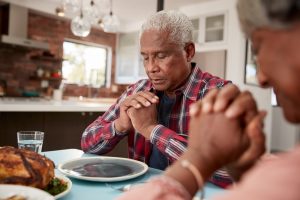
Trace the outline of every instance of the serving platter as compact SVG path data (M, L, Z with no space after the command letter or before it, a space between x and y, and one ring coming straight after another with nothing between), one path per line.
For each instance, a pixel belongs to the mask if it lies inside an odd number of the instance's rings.
M121 181L131 179L142 175L148 171L148 167L145 163L131 159L116 157L96 156L98 157L84 157L76 159L71 160L58 165L58 170L67 176L78 179L90 181L105 182L110 182Z

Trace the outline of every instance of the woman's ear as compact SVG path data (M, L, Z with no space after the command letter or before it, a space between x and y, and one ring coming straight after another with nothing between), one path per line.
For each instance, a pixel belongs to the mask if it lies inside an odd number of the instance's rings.
M188 63L189 62L191 62L195 54L195 44L191 42L189 43L187 43L185 47L185 49Z

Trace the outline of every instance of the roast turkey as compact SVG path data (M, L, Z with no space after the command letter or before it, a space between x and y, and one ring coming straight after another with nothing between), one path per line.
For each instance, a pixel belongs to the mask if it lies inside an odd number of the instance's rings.
M16 184L30 186L39 188L43 190L54 177L54 163L49 159L35 152L23 149L19 149L12 147L6 146L4 147L0 147L0 183L11 184Z

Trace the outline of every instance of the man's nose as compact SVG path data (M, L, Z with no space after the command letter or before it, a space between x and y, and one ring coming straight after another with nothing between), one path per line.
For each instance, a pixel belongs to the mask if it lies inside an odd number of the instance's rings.
M155 58L150 58L148 63L147 64L146 68L148 72L153 72L151 73L156 72L159 70L159 66L158 63L157 63Z

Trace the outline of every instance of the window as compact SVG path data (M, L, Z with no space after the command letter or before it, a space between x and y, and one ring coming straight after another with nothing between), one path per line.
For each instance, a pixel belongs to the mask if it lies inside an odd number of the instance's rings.
M107 47L94 44L81 43L68 40L65 40L63 44L63 57L64 59L62 69L62 73L65 83L83 85L89 85L93 87L97 87L108 86L110 79L110 67L111 49Z

